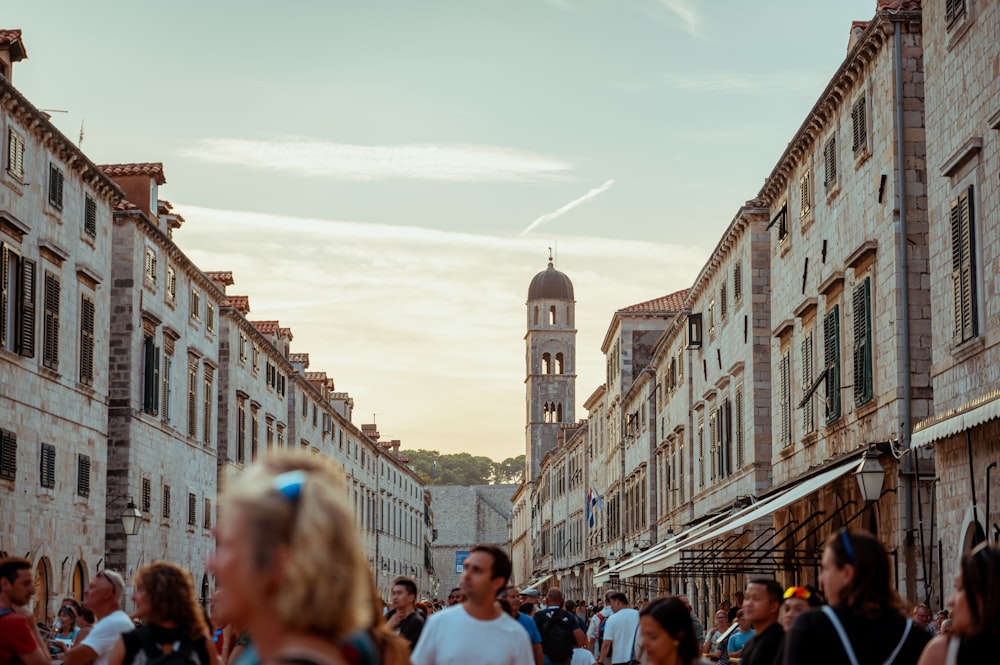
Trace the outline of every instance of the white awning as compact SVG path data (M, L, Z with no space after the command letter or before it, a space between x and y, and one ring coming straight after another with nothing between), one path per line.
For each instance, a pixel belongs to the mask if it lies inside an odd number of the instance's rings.
M793 503L806 497L856 468L857 456L852 457L835 466L732 514L713 527L705 530L693 537L687 538L646 561L639 566L620 573L622 577L630 577L643 573L653 573L661 571L680 563L682 552L719 537L767 516Z
M528 586L519 590L522 594L526 591L538 588L544 583L555 576L554 572L541 577L534 582Z
M917 424L918 429L911 435L911 447L919 447L931 444L936 441L949 437L1000 417L1000 396L995 392L977 400L982 403L974 407L975 402L970 404L971 408L959 409L960 412L943 418L926 426L922 423Z

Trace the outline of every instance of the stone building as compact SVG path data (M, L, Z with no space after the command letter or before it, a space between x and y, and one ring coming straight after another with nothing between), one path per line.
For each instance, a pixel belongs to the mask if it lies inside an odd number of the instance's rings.
M225 292L193 263L172 240L172 232L184 222L157 193L166 181L161 163L103 165L101 169L119 185L126 195L114 211L111 305L110 365L107 493L105 523L107 552L105 566L120 570L129 581L140 566L156 559L170 559L190 569L204 600L210 588L206 565L213 548L213 505L217 490L219 315ZM143 514L138 534L126 534L119 517L130 502Z
M35 608L37 620L48 620L64 595L80 595L104 557L105 474L108 439L108 335L111 307L112 208L122 196L121 190L11 84L14 64L27 56L19 30L0 30L0 129L5 155L0 173L0 513L0 555L27 556L35 567L37 584Z
M510 542L512 496L519 486L514 484L497 484L497 485L451 486L434 485L428 488L434 510L436 536L430 549L438 586L437 597L444 598L451 589L458 586L462 571L462 564L470 549L476 545L486 543L507 547ZM514 580L523 585L524 580Z
M925 72L929 246L934 248L929 265L933 339L932 381L934 398L934 413L916 424L912 444L933 450L939 482L934 493L937 523L931 525L930 545L943 553L937 576L947 586L957 573L960 556L977 542L1000 540L997 499L1000 495L1000 391L1000 335L996 323L1000 314L1000 271L997 264L1000 259L1000 187L996 176L1000 162L1000 83L996 68L999 57L1000 5L984 0L965 0L945 3L924 3L922 22Z

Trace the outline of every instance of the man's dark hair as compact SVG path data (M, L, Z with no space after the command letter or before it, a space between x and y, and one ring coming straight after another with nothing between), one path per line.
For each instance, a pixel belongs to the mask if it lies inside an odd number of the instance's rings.
M481 544L472 548L469 552L483 552L492 556L493 561L491 571L491 579L502 578L505 585L509 580L512 573L512 564L510 559L506 552L499 546L490 544Z
M764 587L771 601L781 605L783 601L783 588L776 580L768 578L758 578L749 580L748 585L760 585Z
M626 605L630 604L628 598L623 592L614 592L607 597L608 601L616 601Z
M413 579L405 576L402 576L395 578L392 584L393 587L399 585L404 586L409 594L413 596L417 596L417 585Z
M460 592L462 591L460 587L454 587L456 588L452 588L449 592L449 596L450 595L456 592Z
M0 561L0 578L7 579L10 584L14 582L21 570L32 570L32 565L29 560L19 557L10 557Z
M576 602L572 600L569 600L565 601L565 609L570 612L576 611L575 610L577 606Z

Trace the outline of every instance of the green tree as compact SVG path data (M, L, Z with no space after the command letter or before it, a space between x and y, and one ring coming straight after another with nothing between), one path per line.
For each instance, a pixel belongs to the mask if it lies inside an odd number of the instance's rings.
M403 452L409 459L409 466L425 483L433 485L474 485L504 482L519 482L523 474L524 456L509 458L501 462L495 462L486 456L474 456L468 453L459 453L445 454L435 451L419 449Z
M493 471L492 478L493 482L498 484L505 483L519 483L523 482L525 463L525 455L523 454L516 457L511 457L499 462L493 464Z

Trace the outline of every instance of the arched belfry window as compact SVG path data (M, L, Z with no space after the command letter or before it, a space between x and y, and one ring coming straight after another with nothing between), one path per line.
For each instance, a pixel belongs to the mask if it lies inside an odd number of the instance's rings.
M570 308L568 305L566 308L566 325L571 327L572 323L570 313Z
M539 310L538 306L534 306L534 313L533 324L537 326L539 323Z
M555 374L564 374L564 356L561 352L556 354L555 359Z
M547 402L543 407L543 422L546 423L550 422L550 416L549 405Z
M563 408L561 403L556 404L556 417L555 422L563 422Z
M547 352L542 354L541 371L542 374L552 374L552 368L551 357L550 353Z
M550 306L549 315L549 325L556 325L556 307L554 306Z

